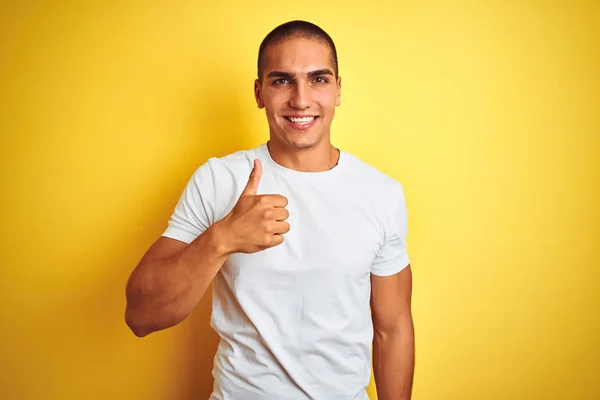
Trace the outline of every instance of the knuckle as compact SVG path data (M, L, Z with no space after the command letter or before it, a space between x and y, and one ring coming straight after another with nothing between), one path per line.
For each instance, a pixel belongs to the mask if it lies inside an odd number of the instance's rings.
M273 235L268 234L263 237L263 244L267 246L270 246L272 242L273 238Z
M265 222L261 225L263 226L263 231L267 233L267 234L271 234L273 233L273 229L270 223Z
M258 203L262 205L265 205L269 203L268 197L266 196L259 196L258 199Z

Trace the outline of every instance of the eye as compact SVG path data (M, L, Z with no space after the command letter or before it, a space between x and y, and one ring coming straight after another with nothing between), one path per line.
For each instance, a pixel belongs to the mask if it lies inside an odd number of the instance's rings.
M288 79L284 78L280 78L273 81L273 85L279 85L291 82Z
M317 83L328 83L328 82L327 78L321 76L319 77L315 77L313 81Z

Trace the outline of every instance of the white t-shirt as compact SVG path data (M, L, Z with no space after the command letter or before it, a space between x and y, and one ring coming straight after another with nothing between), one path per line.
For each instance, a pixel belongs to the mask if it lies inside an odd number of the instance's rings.
M182 195L163 236L190 243L210 225L226 216L236 203L248 180L255 158L261 159L263 170L257 194L281 194L288 199L290 229L281 245L253 254L236 253L229 257L213 281L213 305L211 325L221 338L214 362L214 390L210 400L303 400L307 399L340 400L368 400L366 390L370 377L373 330L370 312L371 274L387 276L397 273L410 264L406 249L407 217L403 188L400 183L348 153L341 151L338 165L325 172L301 172L286 168L274 162L265 143L254 149L241 151L219 158L211 158L194 173Z

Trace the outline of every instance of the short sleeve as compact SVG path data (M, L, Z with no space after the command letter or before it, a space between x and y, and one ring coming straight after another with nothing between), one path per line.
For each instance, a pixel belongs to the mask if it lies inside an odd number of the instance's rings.
M207 229L214 221L215 191L213 175L209 160L196 170L188 182L182 194L168 223L166 231L161 235L187 243L191 242Z
M396 274L408 266L410 262L407 251L406 241L408 226L408 221L405 198L402 186L400 189L393 202L387 217L383 224L385 229L384 238L384 243L372 265L371 271L373 275L384 276L388 276Z

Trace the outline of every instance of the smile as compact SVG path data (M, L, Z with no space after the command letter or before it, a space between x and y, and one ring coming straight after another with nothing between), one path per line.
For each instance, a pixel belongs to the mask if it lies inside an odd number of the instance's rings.
M309 124L318 118L317 116L301 117L291 117L285 116L287 117L283 117L294 124L305 125Z

